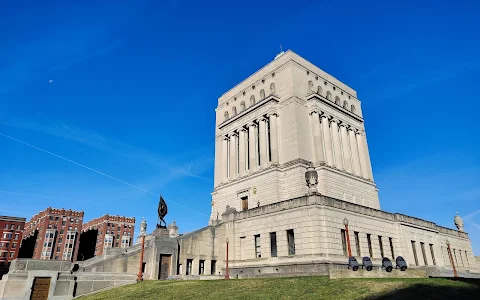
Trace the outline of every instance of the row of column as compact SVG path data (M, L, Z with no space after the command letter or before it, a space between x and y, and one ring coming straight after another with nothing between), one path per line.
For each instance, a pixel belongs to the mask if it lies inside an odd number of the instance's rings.
M254 171L268 167L270 163L275 164L279 164L278 143L277 122L278 114L272 113L266 117L262 117L255 121L250 123L234 132L231 133L224 137L222 143L222 182L226 182L239 176L243 176Z
M323 113L315 112L311 112L311 118L313 130L315 154L315 161L329 165L364 178L369 180L373 180L373 175L370 162L370 158L365 134L360 132L354 128L342 122Z

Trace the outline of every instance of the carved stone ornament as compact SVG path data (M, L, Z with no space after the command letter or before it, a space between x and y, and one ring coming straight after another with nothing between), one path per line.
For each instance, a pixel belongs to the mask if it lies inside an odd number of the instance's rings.
M318 177L318 173L317 172L313 167L309 167L306 172L305 175L306 183L309 188L309 193L317 192Z
M458 212L457 212L454 218L454 222L456 227L457 227L458 231L463 232L464 232L464 224L462 219L459 215Z

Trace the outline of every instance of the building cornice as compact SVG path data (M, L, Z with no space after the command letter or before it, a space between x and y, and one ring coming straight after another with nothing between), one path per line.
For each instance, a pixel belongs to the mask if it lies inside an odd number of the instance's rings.
M306 99L307 101L314 100L318 101L327 105L335 110L345 114L358 121L363 124L363 118L336 104L322 96L321 96L316 93L312 93L308 95L307 95Z
M228 125L238 120L244 116L255 110L256 110L270 102L274 104L277 104L280 100L277 95L270 94L269 96L262 100L249 107L243 111L223 122L218 126L219 130L224 128Z

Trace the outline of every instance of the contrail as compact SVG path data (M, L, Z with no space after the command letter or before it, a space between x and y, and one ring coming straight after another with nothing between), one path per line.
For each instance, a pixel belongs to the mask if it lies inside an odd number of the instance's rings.
M67 200L69 201L82 202L95 204L97 203L93 201L81 200L69 198L60 197L50 196L44 195L30 194L15 192L10 191L0 190L0 193L4 193L8 194L26 196L33 197L37 197L51 199Z
M157 197L161 196L142 188L129 183L97 170L89 167L82 164L49 151L33 145L15 138L6 134L0 133L1 136L5 137L22 144L35 149L51 155L69 162L81 167L99 174L119 182L139 190ZM203 215L208 216L208 215L198 211L192 209L186 206L171 200L170 202L182 207Z

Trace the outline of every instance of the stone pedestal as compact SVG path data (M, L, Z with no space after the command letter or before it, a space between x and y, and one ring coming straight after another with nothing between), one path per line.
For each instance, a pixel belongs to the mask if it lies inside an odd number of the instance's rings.
M164 237L170 237L168 228L162 227L159 228L156 228L152 233L153 236Z

